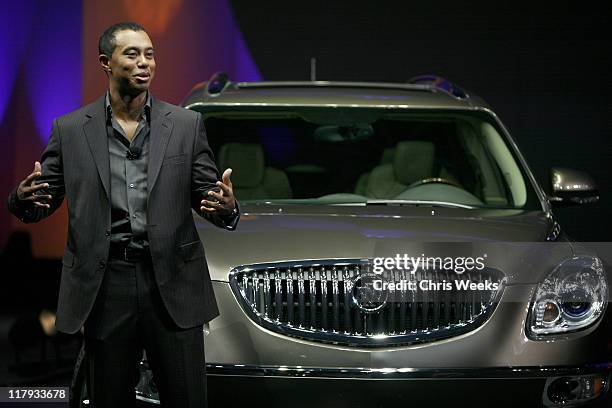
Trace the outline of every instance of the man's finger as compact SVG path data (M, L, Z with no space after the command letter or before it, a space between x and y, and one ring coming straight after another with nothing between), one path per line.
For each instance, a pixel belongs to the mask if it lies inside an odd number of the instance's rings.
M232 173L232 169L230 168L229 168L225 170L222 176L223 183L227 185L231 185L230 177Z
M26 178L26 183L33 183L33 180L40 176L41 174L41 167L40 162L36 161L35 160L33 172Z
M23 200L34 201L38 201L42 202L51 201L52 196L50 195L38 195L35 194L28 196Z
M26 179L22 182L25 184L32 184L36 178L37 178L41 175L40 171L34 171L26 177Z
M202 206L201 208L200 206L200 210L203 212L213 213L217 211L217 209L215 208L210 208Z
M42 184L32 184L34 185L24 187L24 192L31 193L29 192L34 192L39 190L44 189L49 187L49 184L45 183L40 183Z
M218 193L214 191L209 191L208 195L214 197L219 201L225 201L225 196L220 193Z
M215 184L220 187L222 191L228 195L232 194L231 193L231 189L229 185L219 181Z
M215 201L203 200L201 202L202 205L209 207L207 208L212 208L216 210L218 207L219 204L221 204Z
M34 205L38 207L46 208L50 208L50 204L40 203L36 201L34 201Z

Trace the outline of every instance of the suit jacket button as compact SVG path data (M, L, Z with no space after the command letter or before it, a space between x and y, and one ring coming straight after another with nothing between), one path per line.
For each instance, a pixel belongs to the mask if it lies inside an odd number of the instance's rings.
M106 265L105 261L101 260L99 263L99 267L100 269L104 269Z

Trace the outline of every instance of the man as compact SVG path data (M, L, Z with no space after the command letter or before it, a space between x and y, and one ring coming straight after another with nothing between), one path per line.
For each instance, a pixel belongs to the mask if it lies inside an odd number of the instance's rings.
M65 196L68 204L69 225L67 245L64 254L56 324L59 331L71 334L83 328L87 355L89 396L95 407L133 407L136 365L144 347L163 406L202 407L206 402L203 325L219 314L201 243L193 221L191 208L219 227L234 230L240 217L230 180L231 168L224 171L221 182L206 136L201 115L154 98L148 90L155 73L154 48L144 28L134 23L118 23L101 33L99 44L99 61L109 80L109 90L95 102L54 120L50 140L34 170L9 196L9 209L24 222L36 222L56 211Z

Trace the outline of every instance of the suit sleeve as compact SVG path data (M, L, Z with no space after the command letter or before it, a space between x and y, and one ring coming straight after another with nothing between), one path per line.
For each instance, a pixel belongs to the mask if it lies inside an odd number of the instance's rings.
M200 211L201 204L201 200L207 196L208 191L212 190L219 191L219 187L215 183L221 179L219 172L215 164L213 152L208 143L203 121L200 114L198 113L196 122L195 131L194 150L192 167L191 194L191 205L194 211L199 215L220 228L224 228L228 230L233 230L236 228L240 215L238 203L236 199L236 212L227 216L221 216Z
M20 201L17 196L17 187L10 193L8 199L8 209L12 213L24 223L32 223L37 222L55 212L60 206L65 195L65 186L64 182L60 132L57 120L56 118L53 123L51 135L49 142L42 154L40 161L41 165L41 176L36 180L36 184L48 183L50 187L39 190L40 194L50 194L52 197L49 208L36 207L31 201Z

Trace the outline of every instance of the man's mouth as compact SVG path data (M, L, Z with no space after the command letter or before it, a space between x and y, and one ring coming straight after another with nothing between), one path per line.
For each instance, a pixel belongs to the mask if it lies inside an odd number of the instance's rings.
M137 78L145 80L150 78L150 74L149 74L141 73L143 74L138 74L134 76L137 77Z

